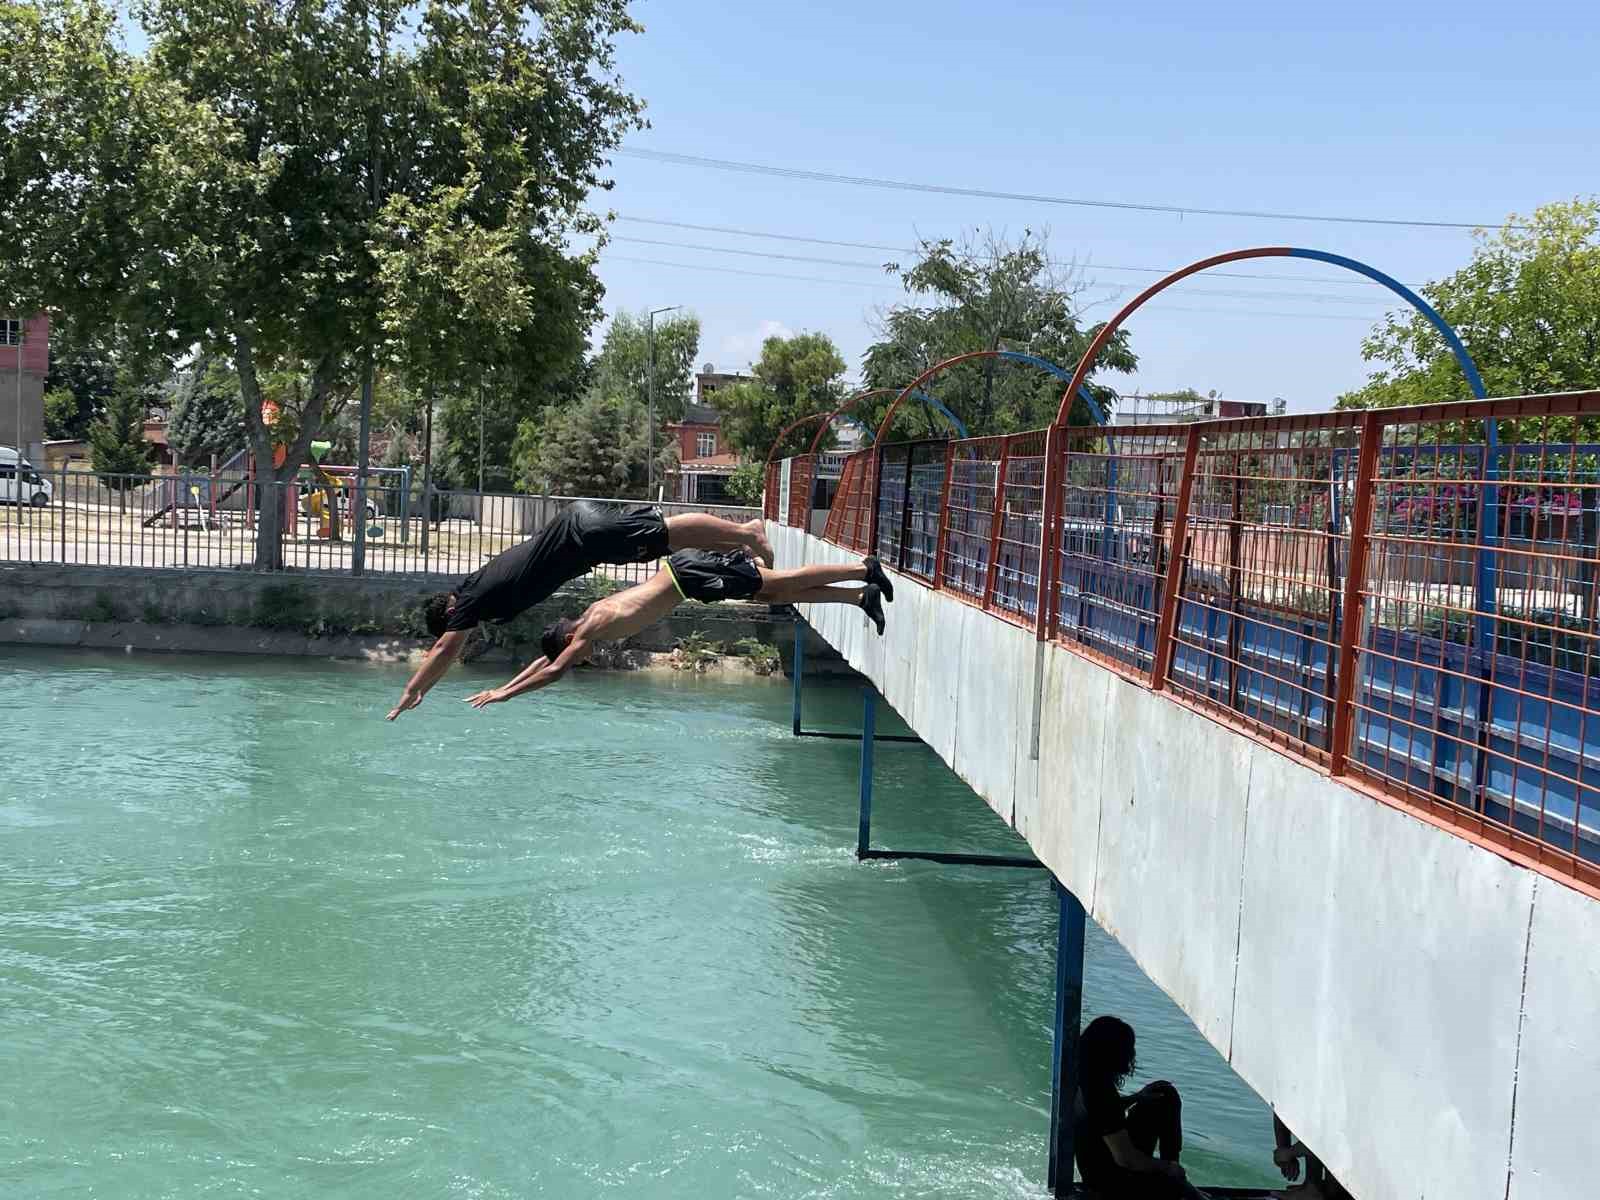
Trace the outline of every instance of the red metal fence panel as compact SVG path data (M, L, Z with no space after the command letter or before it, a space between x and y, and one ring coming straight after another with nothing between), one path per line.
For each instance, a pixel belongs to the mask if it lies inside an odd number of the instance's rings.
M1151 671L1169 546L1165 539L1175 515L1186 430L1182 425L1116 428L1070 428L1062 431L1058 453L1056 530L1052 533L1057 559L1053 630L1055 638L1114 666L1148 679Z
M1055 641L1265 741L1592 890L1600 889L1600 392L1431 407L1148 426L1076 428L861 451L846 460L824 536L860 554L874 535L884 562L1016 624L1039 625Z
M796 456L788 460L790 471L787 514L784 522L791 527L809 530L810 517L815 474L816 455L806 454Z

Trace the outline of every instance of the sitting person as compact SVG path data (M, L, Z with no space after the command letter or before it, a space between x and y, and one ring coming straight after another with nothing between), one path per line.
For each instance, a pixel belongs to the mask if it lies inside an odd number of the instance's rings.
M1349 1195L1314 1154L1297 1139L1275 1112L1273 1116L1275 1147L1273 1158L1286 1182L1295 1185L1285 1190L1284 1195L1306 1200L1349 1200ZM1300 1159L1305 1161L1304 1180L1297 1183L1301 1175Z
M1154 1082L1126 1098L1119 1090L1136 1065L1135 1033L1128 1024L1113 1016L1099 1016L1084 1029L1079 1040L1079 1087L1075 1102L1074 1158L1085 1189L1098 1200L1194 1200L1205 1195L1190 1185L1178 1160L1182 1147L1181 1101L1175 1086L1165 1081Z
M846 603L863 609L881 637L886 624L882 602L893 598L893 585L874 556L852 565L818 565L783 571L765 568L743 553L684 550L671 555L651 580L595 602L578 619L565 618L551 624L542 636L543 655L505 685L474 694L468 701L477 709L549 686L589 655L596 642L620 640L638 633L668 615L683 599L707 602L751 599L770 604ZM831 586L848 581L864 581L867 586L853 589Z

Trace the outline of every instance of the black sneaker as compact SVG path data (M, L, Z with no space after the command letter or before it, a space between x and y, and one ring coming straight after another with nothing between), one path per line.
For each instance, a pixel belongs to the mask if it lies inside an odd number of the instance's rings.
M862 591L860 606L873 623L879 636L884 634L886 620L882 602L882 590L877 584L868 584Z
M876 585L880 590L885 601L892 603L894 599L894 591L892 581L884 570L878 557L874 555L865 557L864 564L866 571L866 581L871 584Z

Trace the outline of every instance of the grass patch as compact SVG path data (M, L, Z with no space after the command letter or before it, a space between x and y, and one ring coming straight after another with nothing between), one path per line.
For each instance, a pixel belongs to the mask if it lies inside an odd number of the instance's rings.
M101 590L90 602L70 611L69 617L89 623L114 623L128 620L128 612L111 592Z
M144 623L152 625L166 625L171 623L171 617L163 606L152 600L146 600L141 607L141 618Z
M250 615L250 624L266 630L306 632L318 617L317 606L305 589L296 584L275 584L263 588L256 600Z
M777 648L752 637L747 637L734 642L732 648L733 652L749 660L756 674L766 676L773 674L781 668L781 654Z
M697 631L680 640L673 656L673 665L678 669L702 672L719 663L723 653L722 643L712 641Z

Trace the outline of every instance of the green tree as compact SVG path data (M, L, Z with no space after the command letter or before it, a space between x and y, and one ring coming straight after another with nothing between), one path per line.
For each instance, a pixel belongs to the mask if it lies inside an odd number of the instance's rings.
M206 466L214 454L221 463L245 446L246 432L238 382L224 361L204 357L178 376L168 427L168 439L179 460L188 465Z
M282 5L249 0L146 0L136 8L149 49L135 56L121 49L114 10L99 0L3 1L8 53L0 55L0 110L8 114L0 154L0 211L17 215L0 268L0 295L79 315L87 328L141 330L171 358L193 346L231 361L257 466L272 462L273 438L261 415L264 375L286 369L306 379L298 427L276 479L292 478L330 410L370 363L438 372L469 352L477 369L507 371L530 393L571 372L599 306L592 251L570 253L569 236L601 231L585 200L602 181L605 156L639 120L640 103L623 89L613 66L617 37L636 28L622 0L429 2L328 0ZM259 521L258 566L281 567L278 509L267 504ZM428 340L451 347L422 362Z
M743 457L759 462L764 461L783 427L802 417L836 408L844 396L844 362L830 338L820 333L803 333L790 337L769 337L763 343L761 355L749 378L715 391L712 402L722 416L722 429L730 445ZM781 456L803 450L817 430L813 424L793 433L777 453Z
M1419 291L1455 329L1478 366L1489 395L1510 396L1590 389L1600 386L1600 199L1578 200L1541 206L1527 219L1513 215L1500 231L1478 231L1471 262L1447 278L1425 285ZM1472 398L1463 374L1442 338L1421 315L1408 310L1387 316L1362 345L1364 358L1379 365L1363 387L1338 397L1339 408L1359 408L1434 403Z
M647 473L644 457L647 417L643 407L634 399L607 395L594 386L575 405L549 408L541 415L537 437L525 437L521 443L520 472L528 488L556 494L607 497L643 498L647 492ZM659 480L676 467L676 456L669 447L657 453L656 475Z
M659 316L654 325L655 408L658 426L682 420L692 391L692 371L699 351L700 322L694 315L681 312ZM648 313L619 312L614 316L593 366L593 380L604 394L648 405L649 396L650 358Z
M765 474L762 461L749 461L739 465L728 478L725 485L728 495L738 502L748 505L756 505L761 502L765 485Z
M96 415L104 409L116 389L116 364L112 355L97 342L79 336L64 325L52 330L49 367L45 383L48 392L54 394L65 393L71 397L71 409L58 397L54 424L47 413L47 437L63 439L84 439Z
M868 386L901 388L939 361L972 351L1009 349L1030 353L1071 371L1101 326L1080 327L1074 299L1077 288L1070 274L1049 259L1047 238L1026 231L1014 245L998 238L922 241L916 262L908 268L891 263L889 269L919 302L893 306L879 320L879 340L865 352L865 380ZM1065 387L1060 380L1039 368L989 359L953 371L936 382L938 398L967 424L970 434L980 436L1042 427L1053 422ZM1131 372L1138 365L1124 330L1117 331L1099 357L1095 371ZM907 404L896 426L903 435L931 419ZM1088 389L1108 411L1116 396L1111 388L1090 381ZM1079 398L1069 412L1072 423L1089 423L1090 415ZM876 426L888 404L882 401L860 414Z
M43 398L45 438L52 440L64 440L76 437L73 429L79 414L78 399L69 389L57 387L46 391Z
M130 381L120 382L102 415L95 420L88 433L93 470L99 474L102 485L118 494L120 511L126 512L126 492L147 482L150 445L145 441L143 425L148 408L148 393Z

